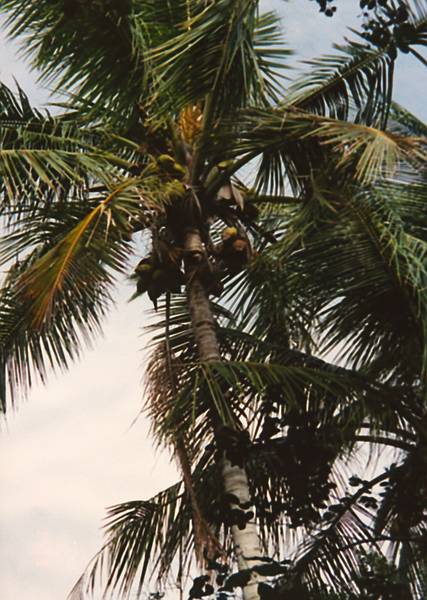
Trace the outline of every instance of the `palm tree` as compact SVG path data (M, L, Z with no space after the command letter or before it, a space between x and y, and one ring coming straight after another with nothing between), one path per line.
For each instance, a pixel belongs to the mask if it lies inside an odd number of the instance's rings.
M397 41L393 37L383 48L350 41L337 56L315 60L310 75L285 90L283 75L289 53L282 45L279 23L273 13L260 14L256 0L172 1L159 5L146 0L90 2L5 0L0 8L8 15L12 35L21 36L43 76L71 94L54 117L33 109L21 89L16 96L4 86L0 87L2 213L8 232L2 243L1 260L10 267L2 291L0 308L1 398L4 412L13 403L17 392L28 389L36 375L44 380L49 369L65 368L100 329L118 276L128 271L134 256L136 296L147 292L161 317L154 334L156 345L147 373L147 407L157 439L175 449L183 480L148 501L128 502L109 511L108 540L90 568L90 586L103 566L107 568L106 586L124 593L143 584L150 569L164 580L177 560L182 578L194 556L225 579L227 556L235 561L239 570L225 580L225 592L242 587L245 600L266 596L271 588L259 578L283 576L289 589L343 587L356 568L353 545L387 541L396 546L414 590L419 587L421 558L415 551L425 530L423 516L414 522L402 515L401 490L423 465L425 344L425 182L419 172L425 157L424 126L390 101ZM405 456L402 465L361 482L353 495L343 493L345 470L340 460L364 443L395 447ZM418 4L412 9L407 44L425 44L427 15ZM369 492L385 481L390 485L378 512ZM202 577L194 583L192 597L213 591ZM326 353L337 347L343 352L340 366L326 362ZM272 554L286 560L295 554L292 564L269 559ZM383 535L400 522L398 535Z

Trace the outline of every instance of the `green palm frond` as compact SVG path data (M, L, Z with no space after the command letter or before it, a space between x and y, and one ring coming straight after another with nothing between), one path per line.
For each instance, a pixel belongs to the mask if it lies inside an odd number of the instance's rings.
M421 3L406 3L410 15L409 24L400 28L396 28L388 42L378 46L349 40L343 45L333 45L339 53L324 56L307 62L311 70L302 75L291 87L285 102L304 110L344 120L349 119L384 129L392 101L394 66L398 49L408 53L413 46L426 44L427 15Z
M339 54L324 56L307 62L311 69L290 87L285 100L285 104L294 106L306 111L345 120L350 116L356 121L370 125L377 124L385 125L390 104L393 84L394 58L390 55L389 48L375 49L365 44L350 41L345 45L335 47Z
M131 231L130 225L131 219L140 216L142 207L146 210L157 208L146 201L142 191L136 185L136 180L130 179L118 184L96 202L87 213L70 231L66 232L58 243L35 262L17 281L18 294L26 301L31 302L32 323L36 328L49 319L58 296L77 295L83 286L95 287L102 281L112 283L108 272L123 272L129 255L128 244Z
M369 522L371 514L360 501L363 496L369 493L387 479L388 472L379 475L368 481L364 481L356 492L348 495L335 505L334 512L330 511L330 520L325 522L312 536L307 538L296 553L293 565L293 571L300 577L307 582L310 588L318 592L331 588L340 591L352 591L352 582L358 579L359 567L357 556L358 550L365 544L369 546L376 543Z
M83 2L79 0L48 0L25 2L18 0L9 0L2 3L1 11L6 13L9 35L16 38L24 37L27 45L26 53L31 56L33 66L39 69L45 81L54 82L58 90L77 88L90 102L100 102L114 105L123 109L122 118L132 112L144 88L146 69L144 58L147 41L147 36L141 14L150 3L142 2L137 6L128 0L118 3L111 3L106 7L103 2Z
M325 352L337 349L353 366L399 377L411 382L415 373L420 374L425 360L422 355L426 328L425 288L426 284L425 229L426 202L424 184L399 181L382 181L365 190L341 189L330 195L319 181L306 201L281 213L287 226L286 235L254 264L253 273L249 272L245 298L238 296L243 319L257 332L267 331L275 314L282 334L295 341L311 335ZM273 307L268 296L269 286L265 291L266 299L258 283L260 277L273 281L276 293ZM258 315L256 303L261 303ZM296 314L299 318L288 318ZM344 352L345 342L349 344Z
M368 414L375 419L383 418L387 423L392 419L387 410L387 403L390 399L390 394L349 371L316 368L323 364L321 360L317 366L315 359L311 364L307 356L307 364L303 365L300 357L295 358L290 352L288 363L270 362L266 359L256 362L253 357L239 362L230 360L222 363L199 364L179 359L174 361L174 370L177 375L178 395L171 397L165 373L165 363L159 354L156 359L156 366L149 399L149 415L155 426L154 434L162 443L170 434L188 434L192 440L191 447L195 457L200 452L206 442L213 439L206 418L213 409L223 424L239 429L250 427L255 436L261 425L262 417L261 407L270 388L276 389L283 400L282 409L301 411L306 409L301 404L301 398L306 398L305 402L310 404L310 398L319 411L318 419L328 421L344 431L345 421L353 431ZM341 420L341 425L336 424Z
M278 233L278 241L256 259L244 278L230 284L230 306L241 328L255 337L247 342L253 346L272 337L281 339L281 352L285 355L287 347L309 348L313 353L335 352L354 369L362 369L362 373L412 387L422 373L424 362L423 352L426 327L425 287L426 277L425 243L426 235L425 223L426 207L424 184L401 181L383 181L366 190L343 189L329 194L319 181L313 188L313 194L298 204L275 209L277 217L270 222L273 231ZM419 411L422 393L415 385L412 401L408 398L408 405Z
M0 403L2 412L6 413L16 402L20 394L25 394L34 381L40 380L45 382L48 370L64 370L73 361L80 357L82 346L89 343L100 330L102 320L111 304L111 298L105 286L92 287L86 286L79 290L77 295L64 297L57 305L55 312L49 322L37 329L33 328L29 315L32 307L17 294L17 281L39 258L39 250L35 250L28 258L12 267L0 293Z
M100 552L96 555L87 570L88 588L95 589L98 575L107 574L105 589L109 591L114 590L121 594L127 594L135 586L139 594L151 571L158 571L160 579L167 578L181 547L186 564L190 558L193 547L191 528L191 506L180 484L176 484L158 494L148 501L138 501L128 502L110 508L107 515L106 530L107 540Z
M87 177L93 177L102 182L107 183L109 174L115 173L107 157L98 152L83 152L79 149L43 149L26 147L18 149L12 148L1 148L0 153L0 174L8 204L28 202L28 197L37 197L44 193L46 189L51 192L62 191L64 187L75 186L79 187L87 185Z
M37 120L44 119L44 115L39 110L32 107L27 96L20 86L16 83L17 93L13 93L6 85L0 82L0 120L6 122L11 121L16 123L20 121Z
M143 586L154 574L160 583L164 583L176 567L184 575L195 562L195 541L192 526L192 505L183 482L179 482L162 491L147 501L139 501L127 502L110 508L107 513L105 529L107 538L105 544L88 566L84 575L88 589L95 589L99 575L106 574L105 592L115 591L122 595L136 589L139 594ZM216 467L212 460L212 452L206 452L194 467L193 473L195 494L204 508L213 504L221 494L217 484ZM217 534L214 526L211 533Z
M74 359L80 355L82 344L91 340L99 331L102 319L111 304L111 295L118 275L124 273L134 250L131 244L132 219L139 220L146 210L152 215L162 210L163 205L157 176L126 180L101 196L93 194L88 198L70 198L65 212L61 203L50 205L33 214L24 213L12 226L2 243L0 251L2 264L8 264L18 256L22 257L11 266L1 293L1 333L0 348L2 360L2 394L3 410L6 406L6 387L12 393L20 389L25 392L36 375L44 379L50 367L64 369Z
M344 330L352 337L353 348L349 355L350 362L360 365L373 360L376 354L377 368L392 372L392 365L380 364L385 360L400 361L402 371L422 372L425 368L425 359L422 354L427 328L426 320L425 289L427 279L426 264L425 198L424 186L418 185L385 183L369 193L359 196L352 207L353 218L357 228L354 232L352 250L347 245L347 252L342 246L340 264L341 268L340 283L329 280L333 287L338 283L342 301L335 307L324 307L322 321L327 330L325 337L329 342L326 346L330 348L344 342ZM356 319L358 332L350 333L352 317ZM361 261L356 269L355 256L359 256ZM376 285L372 286L369 282L376 280ZM348 280L344 285L343 276Z
M217 331L222 353L225 358L223 363L198 364L190 324L188 308L184 297L175 296L172 300L168 336L171 354L169 364L164 337L165 320L154 326L161 329L149 368L150 377L148 381L146 409L153 424L155 437L163 444L171 434L198 434L191 445L196 457L205 440L212 437L206 418L213 406L224 423L245 427L244 423L258 423L260 416L257 412L262 404L265 391L272 385L281 389L290 406L298 406L299 399L308 394L315 398L317 394L328 397L328 408L334 407L334 422L351 423L356 428L365 420L372 420L376 427L398 427L407 414L398 410L405 397L411 403L407 390L384 386L360 373L329 364L313 356L291 349L287 342L288 322L281 331L273 312L263 309L262 292L268 296L268 290L259 287L256 283L258 307L256 302L245 307L253 317L247 321L244 310L238 322L216 309L220 324ZM284 295L275 299L277 315L287 310L288 297ZM176 380L176 393L171 390L169 369L173 370ZM271 331L280 332L280 342L271 342ZM280 278L270 271L266 277L277 284ZM245 328L256 332L259 338L247 332ZM331 421L325 407L323 416ZM232 417L233 413L239 417L240 424ZM289 327L291 338L294 331Z
M259 14L254 32L254 64L258 63L261 76L261 85L265 89L260 91L269 99L277 102L283 94L284 76L283 71L288 68L289 58L293 53L293 51L284 47L284 41L278 16L273 12ZM257 101L255 95L253 101Z
M293 569L295 573L306 581L313 590L320 591L326 584L338 591L352 589L352 585L347 588L349 582L360 582L359 574L361 566L357 556L361 550L375 548L395 558L400 555L398 573L411 587L417 598L425 582L423 571L423 562L426 527L422 512L425 503L423 471L423 460L419 461L422 454L419 447L408 452L399 465L394 463L382 473L369 480L363 480L353 476L351 484L360 488L354 493L347 492L333 508L333 513L330 507L325 515L325 522L302 545L296 553ZM411 496L411 506L407 505L408 500L407 489L414 489L414 497ZM417 480L417 485L412 484L408 488L408 482ZM378 511L374 508L379 503L380 507Z
M394 101L391 107L390 117L393 122L397 123L398 127L401 128L405 135L414 136L421 136L425 138L427 137L427 125L409 111Z
M272 336L280 335L280 351L284 352L292 347L314 352L317 350L312 334L314 330L313 321L314 309L296 295L292 297L292 302L286 302L289 295L289 284L286 277L280 276L284 269L286 259L272 249L266 249L257 256L244 276L230 281L226 289L226 298L230 305L234 316L238 323L240 337L245 332L250 335L248 343L253 346L261 342L268 343ZM295 212L292 208L288 211L286 206L283 212L278 218L276 209L275 214L276 218L266 219L267 231L273 231L280 239L283 232L281 228L295 216ZM296 239L298 245L300 233Z
M107 130L90 126L75 113L54 117L48 113L44 115L32 108L25 93L18 87L16 94L2 84L0 90L0 186L1 194L0 209L2 213L13 211L14 219L18 216L21 209L53 201L66 200L69 191L85 189L95 181L106 184L118 176L123 169L128 170L132 163L132 153L129 148L131 142L121 139L118 145L117 136L109 134Z
M176 37L154 49L150 55L159 74L158 99L167 108L176 111L209 95L210 122L225 111L229 112L247 105L251 102L264 103L268 98L277 97L283 61L290 52L278 45L280 35L277 19L272 12L258 17L258 2L254 0L222 0L214 5L188 2L188 20L182 26Z
M375 519L374 525L376 536L386 533L399 544L399 540L418 536L427 532L427 524L424 513L426 483L424 478L426 458L425 443L419 441L416 446L412 446L399 469L395 468L390 472L390 478ZM407 489L412 489L412 494L408 498Z
M358 123L336 120L294 109L266 109L250 109L243 111L237 124L228 122L222 133L217 133L211 140L213 154L235 161L226 173L232 173L255 159L260 162L253 169L257 187L263 193L284 194L287 180L297 197L311 187L311 179L319 174L328 175L341 186L344 179L365 185L381 177L393 175L397 169L406 164L419 168L425 165L427 155L424 137L407 137L398 132L384 131Z
M411 163L425 164L427 157L424 138L411 138L388 132L384 132L356 124L325 122L315 129L308 137L319 137L321 143L333 146L341 155L337 166L343 166L354 161L355 157L355 169L354 173L356 180L365 184L385 175L390 176L394 174L401 161Z

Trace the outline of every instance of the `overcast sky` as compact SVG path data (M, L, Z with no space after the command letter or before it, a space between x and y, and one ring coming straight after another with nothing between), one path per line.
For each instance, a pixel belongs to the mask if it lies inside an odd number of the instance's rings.
M34 388L27 402L21 404L17 413L10 416L0 435L0 595L3 600L64 600L89 559L101 545L100 527L105 507L122 501L147 498L172 482L176 474L167 455L153 452L147 422L141 417L132 428L131 423L141 408L143 392L142 380L148 339L141 333L149 306L145 300L126 303L132 289L123 285L120 291L118 305L105 330L105 335L85 357L66 374L51 378L49 386ZM288 2L263 2L266 7L278 9L282 15L289 46L297 51L294 61L330 51L332 42L342 41L346 25L356 25L357 0L340 0L338 13L333 19L317 16L317 4L305 0L295 0ZM395 99L426 120L424 69L411 57L405 56L398 61ZM14 76L30 96L33 103L39 106L47 100L47 91L41 88L22 60L16 57L15 48L1 36L0 80L10 85Z

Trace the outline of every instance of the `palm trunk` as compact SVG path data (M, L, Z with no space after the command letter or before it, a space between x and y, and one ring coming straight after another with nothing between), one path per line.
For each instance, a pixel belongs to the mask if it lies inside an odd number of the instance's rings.
M218 341L215 328L215 323L208 296L202 283L195 277L190 280L188 287L188 298L191 317L192 327L198 350L200 360L204 362L221 361ZM260 540L255 522L250 521L242 531L235 524L231 529L235 555L239 566L239 570L243 570L260 563L260 560L247 560L249 558L262 556ZM222 469L223 486L225 493L232 494L239 499L239 503L248 503L251 499L247 475L245 469L231 464L225 457ZM199 235L193 230L187 237L186 250L194 255L199 254L201 258L204 254ZM255 573L248 585L244 588L243 593L244 600L259 600L257 588L257 577Z
M261 546L255 521L250 521L242 531L237 525L233 525L231 529L235 555L238 563L239 570L247 569L262 563L258 557L262 556ZM232 494L239 499L239 504L250 502L251 500L247 475L245 469L231 464L228 460L224 460L222 472L224 489L227 494ZM259 576L255 573L253 573L250 581L243 591L244 600L259 600L258 587ZM230 506L234 509L234 504Z

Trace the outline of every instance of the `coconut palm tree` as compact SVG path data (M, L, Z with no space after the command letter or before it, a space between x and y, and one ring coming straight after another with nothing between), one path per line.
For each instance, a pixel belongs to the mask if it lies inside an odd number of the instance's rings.
M135 585L140 592L150 569L163 581L177 565L181 581L194 558L216 573L223 595L241 586L246 600L273 593L263 577L275 577L290 590L344 589L357 566L354 548L361 544L391 543L413 590L419 588L422 557L418 549L425 530L420 498L412 521L402 508L402 489L420 472L424 459L425 291L425 186L420 165L425 161L424 126L391 101L396 47L425 44L427 14L418 4L411 8L410 28L397 31L382 47L351 41L335 56L314 60L310 74L289 87L283 77L288 55L275 14L260 12L256 0L174 1L158 4L149 1L5 0L0 7L8 16L11 35L24 36L27 49L44 78L70 94L52 117L32 108L22 89L15 95L3 85L0 91L2 214L7 230L0 253L9 270L2 289L0 309L1 397L4 412L37 376L44 380L49 370L66 368L100 329L118 278L133 266L135 297L147 293L160 316L154 331L155 350L147 372L147 408L156 438L173 449L182 471L182 481L148 500L127 503L110 510L107 542L89 568L89 586L94 586L98 571L107 568L106 588L128 593ZM341 458L356 453L362 444L396 448L403 458L395 467L366 479L353 478L357 491L344 493L347 472ZM191 597L214 593L206 576L194 581ZM385 481L389 486L380 507L370 492ZM340 348L341 363L327 362L327 353ZM227 559L237 564L237 572L229 575Z

